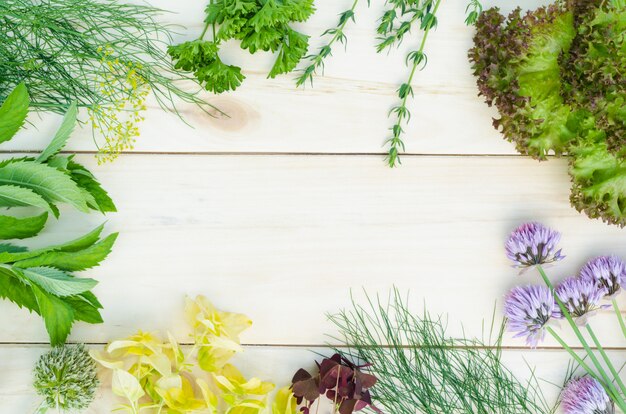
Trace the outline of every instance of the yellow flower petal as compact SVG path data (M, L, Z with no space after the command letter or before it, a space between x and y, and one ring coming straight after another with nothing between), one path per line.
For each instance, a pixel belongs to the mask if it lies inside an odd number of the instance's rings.
M277 391L276 395L272 404L272 414L297 414L297 402L290 387L283 387Z

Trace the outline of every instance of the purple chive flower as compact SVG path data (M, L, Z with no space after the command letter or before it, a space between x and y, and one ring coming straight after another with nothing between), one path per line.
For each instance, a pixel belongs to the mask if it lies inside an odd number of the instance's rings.
M557 245L560 240L560 233L549 228L540 223L533 222L529 223L524 223L512 232L505 245L507 257L515 263L513 267L519 267L523 268L546 263L554 262L564 258L561 253L561 249L557 250Z
M562 404L565 414L614 414L615 410L612 402L600 383L595 379L589 376L586 376L569 381L562 395Z
M626 265L623 260L615 256L601 256L590 260L580 271L580 277L594 282L598 288L603 289L605 296L611 298L620 292L621 286L626 284Z
M557 296L562 302L571 315L575 318L578 325L584 326L587 322L588 317L593 315L594 312L600 308L599 303L604 295L604 289L598 288L595 282L591 280L582 278L570 277L558 285L555 290Z
M545 336L545 327L551 318L561 318L561 313L553 295L547 287L539 285L532 285L528 286L519 286L514 288L506 295L504 311L508 320L507 324L509 331L516 333L515 337L526 337L526 343L534 348L537 346L538 342L543 340Z

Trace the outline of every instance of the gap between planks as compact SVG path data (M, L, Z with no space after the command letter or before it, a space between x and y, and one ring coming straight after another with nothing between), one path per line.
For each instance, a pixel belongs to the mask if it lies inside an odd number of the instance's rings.
M219 156L308 156L323 157L327 156L364 157L383 157L389 154L386 152L377 153L373 152L268 152L206 151L167 151L163 152L155 151L134 151L121 153L119 156ZM440 158L523 158L533 159L532 157L520 154L459 154L455 153L443 154L421 153L404 153L399 156L402 157L421 158L419 157ZM0 155L31 154L38 154L42 152L38 150L6 150L0 151ZM93 155L97 155L98 151L61 151L60 154ZM567 156L558 157L553 155L548 155L547 159L567 158Z
M250 348L283 348L306 349L314 348L317 349L331 349L335 348L342 349L353 348L347 345L327 344L254 344L244 344L240 346ZM564 348L545 346L539 346L533 349L522 346L503 346L499 349L506 351L553 351L557 352L564 351ZM48 346L49 342L0 342L0 347L5 346ZM484 350L497 349L493 346L454 346L449 349L463 349ZM603 347L604 350L611 351L626 351L626 347ZM104 342L82 342L86 345L93 346L104 346L108 344ZM190 342L180 342L179 345L184 346L193 346L194 344ZM578 351L584 351L583 347L572 346L571 349ZM410 346L402 346L401 348L405 349L414 348ZM68 345L75 344L78 342L68 342ZM389 344L384 346L384 348L390 348ZM598 348L592 347L593 351Z

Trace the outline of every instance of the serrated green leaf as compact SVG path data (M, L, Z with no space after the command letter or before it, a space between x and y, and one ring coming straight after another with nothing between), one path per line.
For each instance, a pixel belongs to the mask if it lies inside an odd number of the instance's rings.
M72 179L82 188L91 194L94 199L96 204L90 207L103 213L117 211L115 204L108 194L106 190L104 190L99 182L95 178L92 173L83 166L70 159L67 167L71 174Z
M74 312L74 316L75 320L82 321L87 323L96 324L102 323L103 321L102 317L98 309L81 295L78 295L65 298L66 303L68 303L72 308ZM84 293L90 293L89 291Z
M17 132L21 128L25 121L28 113L28 109L30 101L26 86L21 82L9 95L0 108L0 143L10 140Z
M41 153L37 159L37 162L44 162L56 154L65 146L67 141L74 129L76 124L77 114L78 112L76 102L72 102L66 113L59 129L56 133L53 139L45 150Z
M58 269L43 266L39 267L21 268L19 270L23 276L47 292L59 297L63 297L77 295L90 290L97 285L98 281L88 278L78 278ZM20 267L16 265L15 267Z
M102 224L87 234L69 242L51 247L51 250L62 251L69 252L82 250L96 243L98 240L104 228L104 224Z
M52 251L67 252L79 251L87 248L97 242L102 231L104 225L101 225L89 233L81 237L66 243L47 247L30 251L21 251L17 252L13 251L0 251L0 263L9 263L21 261L39 256Z
M26 247L14 245L9 243L0 243L0 253L5 252L14 253L25 252L29 250Z
M50 212L52 212L49 204L39 195L30 189L13 185L0 185L0 207L16 207L29 206L41 208Z
M88 194L80 189L76 183L67 175L53 167L35 162L31 161L22 161L11 163L0 168L0 185L11 185L18 186L30 189L40 195L48 202L63 202L71 205L80 211L85 212L89 211L88 204L95 203L95 200Z
M59 298L42 290L36 286L31 286L32 290L34 294L40 313L44 320L45 324L52 346L55 346L64 344L71 330L72 325L74 321L74 312L71 306Z
M108 256L119 233L113 233L99 242L92 245L83 250L73 252L55 251L50 251L35 257L16 262L14 265L21 268L44 266L51 266L61 270L70 271L80 271L97 266Z
M89 303L94 307L97 309L103 309L102 305L97 298L92 292L84 292L78 296Z
M24 283L15 273L8 269L0 266L0 298L8 299L17 305L21 308L23 307L29 310L29 311L39 313L39 308L31 287Z
M11 239L20 239L32 237L38 234L44 227L48 217L48 213L45 212L37 216L22 218L18 218L5 215L0 215L0 239L4 240Z

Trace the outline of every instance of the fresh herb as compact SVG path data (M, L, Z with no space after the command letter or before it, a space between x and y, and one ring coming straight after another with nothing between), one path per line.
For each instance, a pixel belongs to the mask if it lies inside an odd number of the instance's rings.
M148 94L152 92L162 108L176 112L175 99L200 106L206 110L207 106L220 111L205 103L194 93L186 91L177 86L177 81L192 78L175 71L162 47L171 40L170 27L156 22L162 11L149 6L125 4L110 0L99 1L93 0L4 0L0 4L0 101L18 84L24 82L30 91L33 108L39 111L66 113L74 101L78 108L86 108L89 116L88 123L94 132L94 140L100 149L99 160L112 160L120 152L132 148L139 133L138 123L142 121Z
M7 299L24 308L41 316L44 320L52 346L63 344L67 338L74 322L79 321L95 324L104 322L98 310L103 308L91 290L98 282L93 279L76 277L73 272L85 270L97 266L107 257L117 237L117 232L99 240L104 226L100 226L91 232L77 239L63 244L32 250L17 245L6 243L0 244L0 298Z
M447 322L443 317L432 317L426 310L422 315L412 314L407 301L396 288L390 294L387 302L367 296L366 304L362 306L353 299L353 307L329 317L339 331L337 352L350 361L371 363L370 372L379 379L372 391L373 402L385 412L397 414L449 414L526 414L555 413L545 400L535 375L525 383L519 382L501 361L503 325L496 333L495 339L485 342L477 339L453 338L446 334ZM495 328L492 321L491 332Z
M377 380L375 376L362 371L367 365L357 366L337 353L331 357L323 359L321 363L317 364L319 372L314 376L304 369L299 369L293 377L291 389L298 405L302 405L300 411L305 414L310 414L312 405L316 403L323 396L332 402L335 413L350 414L368 407L378 413L382 413L372 403L369 389L375 385Z
M251 321L244 315L217 310L203 295L193 299L187 298L185 312L187 321L192 329L193 348L186 352L170 334L165 342L152 334L141 332L128 338L114 341L107 345L104 352L92 351L91 356L104 367L113 371L112 391L124 401L119 410L135 414L151 409L163 413L194 413L199 412L222 413L260 414L268 408L267 395L275 387L272 383L264 382L257 378L246 379L229 361L241 350L239 334L251 326ZM272 407L272 414L293 414L294 401L287 389L280 389Z
M563 403L567 413L574 414L592 412L569 410L578 406L588 397L599 403L596 407L598 413L613 413L613 405L608 402L609 398L622 412L626 412L626 385L620 377L618 368L609 357L589 321L597 311L610 306L602 304L603 300L610 300L623 335L626 339L626 324L615 299L626 284L626 262L614 256L600 256L589 261L576 276L568 278L555 286L543 269L543 265L560 260L564 257L558 249L559 233L539 223L524 223L512 232L505 245L508 258L523 271L532 269L538 272L545 285L516 286L506 295L505 308L508 329L519 337L524 337L531 347L536 347L548 333L566 350L591 379L569 385L563 395ZM585 352L585 359L572 349L549 323L564 318ZM572 396L572 392L584 391L592 394ZM600 386L604 393L597 391Z
M350 21L355 22L355 10L360 0L354 0L351 8L340 13L337 25L333 28L328 29L322 33L321 37L330 36L329 41L319 49L317 53L304 57L308 62L307 66L303 69L301 75L295 80L298 87L310 82L311 86L313 85L313 77L320 68L323 74L324 63L324 59L332 55L332 47L336 41L347 47L347 38L344 32L345 28Z
M65 342L74 321L101 323L102 319L99 312L102 306L90 291L98 282L92 279L75 277L72 272L85 270L98 265L109 254L118 234L113 234L99 241L102 230L102 225L89 234L68 243L34 250L8 243L0 243L0 296L40 315L44 320L52 345L59 345ZM58 155L65 145L74 127L76 119L76 106L72 103L59 129L46 149L37 157L13 158L0 162L0 208L34 208L44 211L38 215L20 218L2 214L0 218L0 240L21 239L35 236L42 230L50 213L59 217L58 203L64 203L84 212L92 210L103 212L115 211L115 206L106 192L87 169L73 160L73 156L66 157ZM0 125L5 126L0 141L9 141L24 123L28 113L29 99L25 85L19 84L0 108Z
M58 218L59 212L57 204L61 203L70 205L82 212L93 210L104 213L117 211L113 201L92 174L83 166L75 161L73 156L62 156L57 154L63 149L75 126L77 111L76 105L72 104L65 116L59 129L46 149L37 157L11 158L0 163L0 207L10 208L23 207L34 207L44 211L40 215L24 218L18 218L6 215L0 215L0 239L20 239L34 236L42 230L50 213ZM28 114L29 104L29 94L24 84L20 84L9 95L0 108L0 126L5 126L0 137L0 142L6 142L13 138L25 121Z
M575 208L591 217L622 226L626 225L626 145L624 138L626 131L626 54L626 42L622 34L626 27L626 7L618 2L593 0L584 2L580 1L559 2L524 14L518 9L505 18L496 7L485 11L477 21L473 47L469 54L480 91L489 106L495 105L501 116L493 122L507 140L513 142L520 153L542 160L552 154L569 156L572 181L571 202Z
M378 53L389 52L395 47L399 46L412 32L419 32L421 36L417 49L410 51L407 55L405 60L409 70L407 80L396 90L400 103L392 108L389 112L389 116L394 118L394 125L390 128L391 136L384 143L389 146L386 161L391 168L400 164L400 153L405 151L405 144L403 140L404 129L410 120L411 115L408 107L409 101L414 95L412 83L417 71L425 68L427 61L426 44L429 34L437 25L437 12L442 0L386 0L387 6L380 18L377 33L376 49ZM359 0L354 0L350 9L340 13L337 25L323 32L321 37L328 36L328 41L314 54L310 55L305 58L308 62L296 79L296 85L301 86L307 83L313 84L313 78L319 71L323 72L325 59L332 55L333 45L338 42L347 46L347 38L345 34L345 28L350 21L355 22L355 11ZM479 0L471 0L466 10L467 14L466 23L471 25L483 10Z
M42 414L51 409L65 413L81 411L87 409L94 399L96 390L99 384L97 376L97 366L83 345L67 345L54 348L40 357L34 368L34 387L38 395L42 396L44 399L36 414Z
M562 403L565 414L593 414L597 413L604 414L615 414L614 405L599 382L593 378L588 376L578 378L574 378L567 383L562 395Z
M402 138L404 127L410 120L411 115L407 105L408 98L414 96L412 81L418 69L423 69L427 62L427 56L425 52L426 41L430 32L437 24L436 14L442 0L424 0L416 5L409 1L399 0L393 3L393 8L386 11L377 30L380 36L377 49L379 53L401 43L405 35L410 32L414 24L418 25L423 34L417 50L409 52L406 58L406 63L410 69L407 81L400 86L397 91L400 104L392 108L389 114L395 117L395 123L391 129L392 135L387 141L390 146L387 157L387 161L390 167L396 167L400 162L399 153L405 151L405 145Z
M314 11L313 0L212 0L206 9L205 28L198 39L169 47L168 52L178 69L193 73L197 80L208 90L218 94L234 90L240 86L245 77L242 73L240 67L224 63L219 56L219 50L222 43L231 39L239 40L241 48L247 50L252 54L261 51L276 53L276 60L267 77L274 78L279 75L292 72L307 51L309 37L291 28L290 23L306 21ZM210 28L212 40L203 40Z

